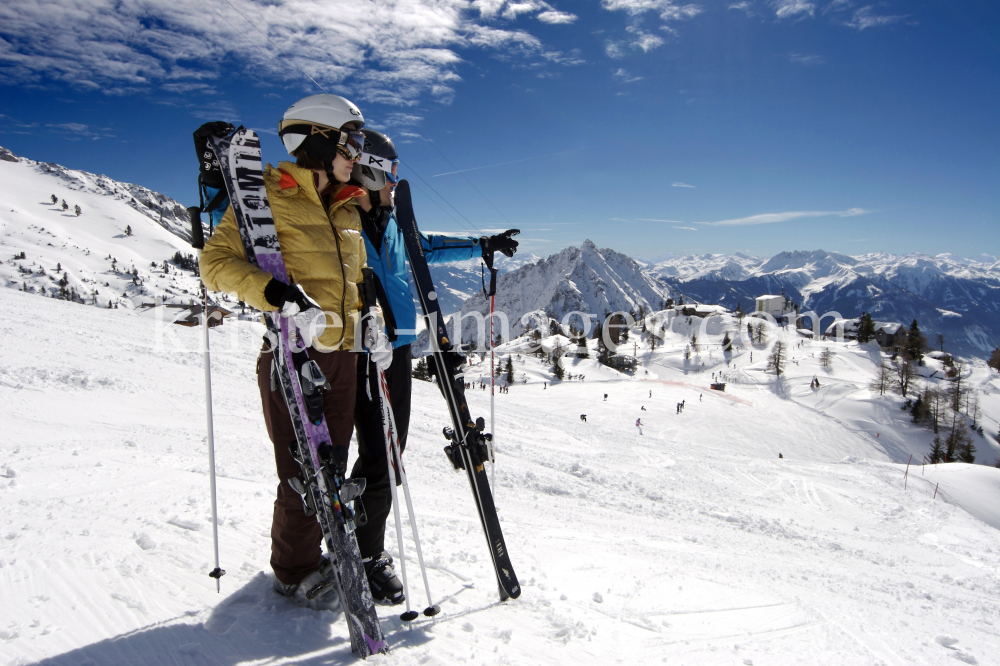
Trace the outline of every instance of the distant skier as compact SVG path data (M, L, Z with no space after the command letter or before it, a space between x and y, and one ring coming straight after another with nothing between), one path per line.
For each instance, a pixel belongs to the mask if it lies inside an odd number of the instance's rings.
M643 406L641 406L641 411L647 411L645 407Z
M606 392L604 395L604 400L606 403L608 396L608 395Z
M641 419L637 419L636 424L636 428L637 426L640 435L642 435L642 426Z
M653 397L652 396L652 392L650 389L649 394L649 398Z
M586 414L581 414L580 417L581 421L586 422L587 422L587 419Z

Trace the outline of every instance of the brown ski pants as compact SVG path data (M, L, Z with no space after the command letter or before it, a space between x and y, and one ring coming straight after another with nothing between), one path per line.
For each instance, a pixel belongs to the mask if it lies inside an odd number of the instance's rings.
M267 431L274 446L275 460L279 480L271 528L272 550L270 563L278 580L286 585L297 583L319 567L321 551L322 533L315 516L305 516L301 497L285 482L299 474L300 469L290 453L295 446L295 436L289 413L280 388L271 391L272 353L265 347L258 358L257 367L258 383ZM356 372L357 354L346 351L319 353L311 351L310 358L316 361L332 386L324 395L326 420L333 446L349 446L352 435L357 376Z

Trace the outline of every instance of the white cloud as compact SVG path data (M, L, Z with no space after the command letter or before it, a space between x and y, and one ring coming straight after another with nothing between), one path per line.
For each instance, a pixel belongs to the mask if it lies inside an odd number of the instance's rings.
M485 24L488 20L534 14L545 23L568 23L576 17L540 0L513 2L486 0L284 0L253 1L155 0L41 0L0 3L0 84L17 85L56 82L115 95L125 95L140 91L161 90L174 94L210 93L234 62L246 73L319 92L299 71L316 80L325 90L345 93L359 101L376 101L398 105L414 105L426 94L447 102L454 94L461 49L480 48L536 57L542 46L538 39L526 31Z
M392 126L411 126L416 125L423 121L423 117L417 115L398 112L389 114L385 119L385 124Z
M852 19L847 25L860 31L868 28L885 26L899 21L907 17L903 15L885 16L878 16L872 15L872 6L867 6L860 9L855 12Z
M773 4L778 18L784 18L802 15L814 16L815 4L806 0L774 0Z
M625 44L624 42L613 40L605 40L605 52L607 56L614 59L618 59L623 57L626 55Z
M751 8L751 3L746 1L741 2L728 5L728 9L732 9L741 10L745 12L749 15L753 15L753 12Z
M540 53L541 57L554 63L569 66L584 64L586 62L581 56L582 53L580 49L573 49L567 54L558 51L544 52Z
M741 218L723 220L712 222L702 222L701 224L717 226L744 226L766 224L782 222L798 219L829 217L850 217L868 214L873 211L859 208L852 208L842 211L791 211L778 213L762 214Z
M616 80L622 83L629 83L641 80L644 78L640 76L633 76L628 73L624 68L620 68L613 72L612 77Z
M673 182L671 186L673 187L688 188L695 188L696 186L680 182Z
M645 53L663 44L664 40L658 36L638 30L629 30L635 35L630 45L635 48L640 49Z
M699 229L693 227L681 226L674 226L673 228L681 230L685 230L696 231Z
M536 18L540 21L550 24L569 24L575 22L579 18L575 15L570 13L553 10L548 10L538 14Z
M624 11L634 18L649 12L657 13L663 23L659 28L670 33L676 32L670 23L691 19L704 11L700 5L694 4L679 5L673 0L602 0L602 7L609 11ZM663 39L653 34L643 31L639 26L641 19L637 19L625 29L634 35L628 42L629 47L647 52L665 43ZM625 41L608 40L605 44L605 52L609 57L618 58L625 55Z
M808 65L819 65L825 63L825 58L820 55L815 55L794 53L790 53L789 56L790 61L797 64Z

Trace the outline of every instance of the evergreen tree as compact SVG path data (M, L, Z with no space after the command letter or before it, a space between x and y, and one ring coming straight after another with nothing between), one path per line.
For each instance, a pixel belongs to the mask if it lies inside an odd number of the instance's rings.
M54 194L52 194L51 197L51 203L56 204L58 201L58 197Z
M75 214L76 216L80 216L82 214L82 210L80 206L76 205L74 209Z
M870 314L864 313L861 318L858 328L858 339L859 343L867 343L875 336L875 325Z
M132 231L130 225L127 225L127 226L125 230L125 235L129 237L131 236L133 232ZM155 261L153 265L155 266Z
M62 200L61 205L62 210L66 211L69 207L66 201L64 200Z
M424 381L430 381L430 377L428 369L427 358L425 357L420 357L412 374L412 378Z
M726 331L722 342L722 349L725 351L732 351L732 341L729 335L729 331Z
M505 369L506 371L506 376L508 385L513 384L514 380L514 369L511 355L508 355Z
M920 330L916 319L914 319L908 331L903 349L904 357L917 363L922 364L924 351L927 347L927 342L926 338Z
M991 354L988 361L988 366L1000 372L1000 346L998 346Z
M563 350L558 345L553 354L554 361L553 368L553 373L556 378L560 380L563 380L565 376L565 370L562 363Z
M943 445L939 436L935 436L929 457L929 463L935 464L945 462L945 451Z
M666 301L664 310L665 309L673 308L675 303L673 298L669 297Z

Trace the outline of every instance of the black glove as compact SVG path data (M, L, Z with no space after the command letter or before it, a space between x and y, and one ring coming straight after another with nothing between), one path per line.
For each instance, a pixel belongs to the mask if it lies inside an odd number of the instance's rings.
M482 254L485 257L498 251L508 257L513 257L519 243L511 237L520 233L519 229L511 229L500 234L481 238Z
M224 182L218 162L213 151L207 146L207 138L211 136L230 133L235 129L232 124L224 121L213 121L204 124L193 133L195 147L199 161L202 182L208 186L220 188L224 186Z
M302 291L301 287L297 284L289 285L273 277L264 289L265 300L271 305L281 310L284 316L291 316L312 308L319 308L318 304Z

